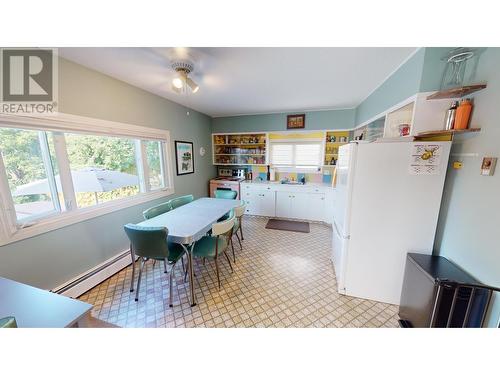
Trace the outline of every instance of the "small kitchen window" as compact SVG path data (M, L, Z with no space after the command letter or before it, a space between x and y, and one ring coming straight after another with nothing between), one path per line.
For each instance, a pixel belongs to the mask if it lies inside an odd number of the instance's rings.
M271 143L270 164L279 170L314 172L320 168L322 163L322 150L323 146L321 141L296 141L292 142L276 141Z

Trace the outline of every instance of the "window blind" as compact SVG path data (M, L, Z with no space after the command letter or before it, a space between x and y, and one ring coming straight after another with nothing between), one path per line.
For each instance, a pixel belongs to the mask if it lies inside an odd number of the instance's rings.
M319 142L299 142L289 143L277 142L271 144L271 164L280 167L287 167L306 168L319 167L321 164L321 148L322 144Z

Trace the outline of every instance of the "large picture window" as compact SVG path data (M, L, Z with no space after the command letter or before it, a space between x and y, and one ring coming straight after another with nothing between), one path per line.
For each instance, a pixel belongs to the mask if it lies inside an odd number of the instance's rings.
M80 118L69 117L68 124L61 121L67 116L59 115L57 119L50 119L16 118L9 121L0 116L0 220L0 245L40 233L45 231L173 193L171 166L168 149L170 141L168 132L129 125L106 122L101 126L90 119L84 119L84 123L78 123Z
M136 149L134 140L123 138L88 135L66 134L65 138L72 179L78 208L88 207L109 201L139 194L139 179L136 161Z
M55 156L50 150L46 132L11 128L0 128L0 148L10 192L12 198L17 221L22 222L60 211L59 192L54 177Z

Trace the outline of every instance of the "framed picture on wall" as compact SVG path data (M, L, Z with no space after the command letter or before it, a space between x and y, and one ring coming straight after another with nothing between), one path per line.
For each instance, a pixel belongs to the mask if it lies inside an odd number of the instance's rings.
M305 128L305 114L298 114L296 115L288 115L287 118L287 129L301 129Z
M177 175L182 175L194 173L194 161L193 142L179 141L175 141L176 159L176 163Z

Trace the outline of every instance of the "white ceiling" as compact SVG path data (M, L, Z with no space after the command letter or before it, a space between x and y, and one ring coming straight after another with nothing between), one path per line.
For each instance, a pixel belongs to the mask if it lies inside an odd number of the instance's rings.
M357 106L410 56L415 52L414 48L228 48L59 48L59 54L63 57L214 117L245 114L350 108ZM176 94L171 88L173 73L169 62L176 56L189 58L195 62L194 80L199 83L200 89L196 94L182 95Z

